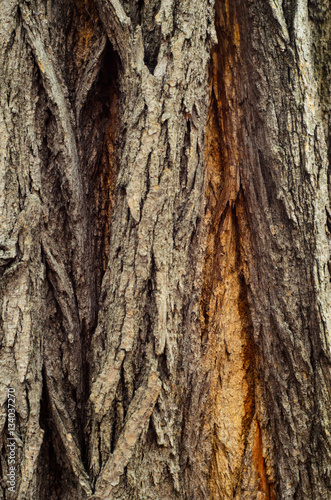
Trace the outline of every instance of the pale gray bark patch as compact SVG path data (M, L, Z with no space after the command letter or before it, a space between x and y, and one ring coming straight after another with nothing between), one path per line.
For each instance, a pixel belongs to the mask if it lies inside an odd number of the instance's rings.
M105 466L111 438L114 458L122 456L121 430L137 391L147 391L144 381L148 364L154 359L162 386L152 417L153 429L149 428L149 419L137 430L139 443L118 485L113 489L112 498L130 498L163 496L167 498L180 498L196 486L185 483L185 478L181 472L180 449L183 445L178 430L183 424L184 390L179 367L196 361L199 334L198 305L203 255L197 256L194 249L200 240L199 229L203 207L204 176L202 155L208 103L207 72L211 45L214 41L212 4L185 3L179 6L169 2L162 2L157 17L161 32L161 45L153 76L145 64L144 28L128 17L119 2L99 2L100 15L110 39L119 54L122 64L121 87L125 100L122 126L125 130L119 169L117 198L112 224L109 265L104 278L99 320L92 342L93 359L90 415L92 442L100 444L91 449L90 463L96 479ZM196 487L207 491L207 463L194 463L190 467L205 470ZM181 352L182 339L189 330L192 352ZM190 448L191 433L196 432L188 421L184 447ZM158 462L159 479L153 476L149 465ZM196 267L190 276L190 262L195 262ZM182 154L187 156L187 164L183 167ZM188 319L182 314L188 309ZM202 11L196 16L197 9Z
M4 254L2 260L1 307L2 325L1 340L2 344L1 357L1 402L3 409L1 420L1 436L6 438L7 400L7 387L14 387L16 396L17 425L16 432L22 439L21 446L17 446L17 460L21 471L25 472L20 488L22 495L28 490L32 483L43 435L38 419L42 384L41 369L42 329L38 318L44 315L44 308L40 298L44 291L44 269L40 248L40 225L42 217L42 206L40 198L40 163L37 152L35 131L33 120L37 98L36 74L31 52L24 42L24 33L17 9L17 2L7 2L2 12L3 20L1 34L1 127L2 149L1 174L1 249ZM24 94L22 99L22 83L24 81Z

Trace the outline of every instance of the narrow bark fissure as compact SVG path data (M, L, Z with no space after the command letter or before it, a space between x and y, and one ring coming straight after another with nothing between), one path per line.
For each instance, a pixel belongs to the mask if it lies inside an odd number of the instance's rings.
M327 0L323 0L319 2L315 0L309 0L308 4L309 8L309 16L311 21L312 31L312 35L314 40L313 49L315 72L317 83L317 91L320 99L321 113L322 111L324 132L327 144L328 152L328 173L329 195L331 199L331 107L331 49L331 19L330 4Z
M135 29L139 26L141 28L144 47L144 62L151 73L153 73L157 63L161 40L161 32L160 23L156 16L158 15L161 5L161 0L152 0L147 2L143 0L137 0L133 1L129 0L123 0L123 6L126 13L131 20L132 24Z
M94 292L94 313L92 322L83 334L84 338L83 359L84 386L83 427L85 431L83 453L84 464L89 467L89 446L88 423L86 411L90 391L91 357L91 340L97 324L102 280L108 265L112 212L116 196L115 191L117 171L117 156L120 143L119 130L119 118L120 98L117 80L119 61L109 42L107 42L100 58L100 71L88 94L80 115L81 128L82 156L86 170L85 177L88 207L89 227L89 236L91 247L91 255L89 265L94 274L93 282ZM111 449L113 452L119 431L113 433L111 441ZM120 424L114 407L115 428L119 429Z
M236 205L233 210L234 211L235 225L237 237L236 258L238 267L237 269L240 286L238 301L238 308L243 328L243 340L244 344L243 353L245 377L247 388L247 392L244 401L244 412L242 426L245 449L247 447L250 428L256 411L256 399L257 356L256 347L254 342L253 327L248 297L248 289L243 270L244 265L242 260L243 256L241 247L240 228L236 212ZM238 202L244 206L241 191L238 196ZM242 212L239 216L243 216Z
M288 32L291 40L292 43L294 39L294 25L295 13L297 8L297 0L282 0L282 8L287 27Z
M41 447L38 462L39 479L38 483L38 498L43 498L45 490L49 492L49 498L54 499L59 498L65 494L67 486L68 466L66 462L65 450L61 442L61 439L56 430L52 417L52 413L50 400L45 382L46 378L45 370L43 370L43 388L41 398L40 414L39 418L40 426L44 433L43 443ZM73 481L72 486L76 483Z

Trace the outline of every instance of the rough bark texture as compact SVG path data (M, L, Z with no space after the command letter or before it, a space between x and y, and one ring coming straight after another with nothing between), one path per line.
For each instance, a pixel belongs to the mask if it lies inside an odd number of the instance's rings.
M331 321L330 248L331 226L329 163L331 147L330 123L331 15L328 0L216 0L153 0L142 2L127 0L8 0L1 5L0 24L1 111L0 244L1 286L0 420L1 442L1 498L36 499L177 499L295 500L331 498ZM7 398L10 386L16 390L16 492L10 494L6 478L8 463L8 431Z

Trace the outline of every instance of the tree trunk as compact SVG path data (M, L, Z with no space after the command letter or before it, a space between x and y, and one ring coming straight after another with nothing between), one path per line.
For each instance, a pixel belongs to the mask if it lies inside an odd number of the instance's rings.
M2 499L156 499L315 500L331 498L331 291L329 267L331 227L329 164L331 156L330 114L331 54L330 50L331 16L329 0L219 0L152 0L145 2L129 0L8 0L2 4L0 23L1 47L1 191L1 344L0 367Z

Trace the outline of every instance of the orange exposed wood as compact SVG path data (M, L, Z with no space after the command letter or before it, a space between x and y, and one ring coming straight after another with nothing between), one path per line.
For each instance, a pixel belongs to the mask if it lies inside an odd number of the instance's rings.
M270 483L267 472L266 467L265 459L263 455L263 448L261 428L257 419L256 418L254 422L255 432L253 450L253 457L257 473L259 480L259 491L263 493L265 500L275 500L276 498L273 489L273 487Z
M274 500L262 450L262 431L256 420L257 402L256 355L244 274L244 258L242 250L242 232L245 227L245 203L240 186L239 166L241 161L241 110L238 93L241 64L240 31L235 6L227 2L217 6L217 27L219 43L213 55L211 78L211 103L206 136L207 199L206 220L209 230L208 234L201 307L202 341L206 351L205 360L214 371L211 393L214 402L213 417L213 450L210 471L210 490L212 499L252 499Z

